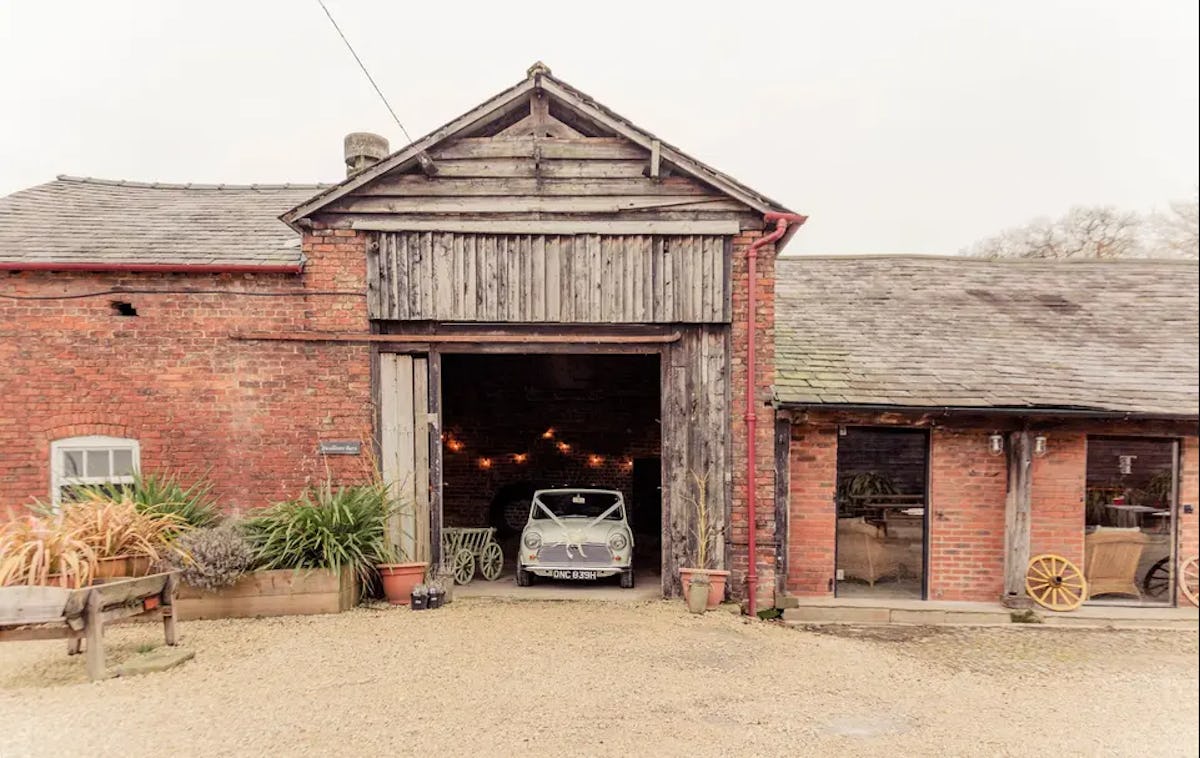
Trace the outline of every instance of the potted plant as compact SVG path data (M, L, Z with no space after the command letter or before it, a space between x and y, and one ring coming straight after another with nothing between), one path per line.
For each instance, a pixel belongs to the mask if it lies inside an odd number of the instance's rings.
M246 538L239 524L231 521L214 526L192 530L178 537L178 549L164 560L164 569L180 571L180 580L186 585L201 590L216 591L233 585L252 569L256 560L254 549Z
M96 556L96 578L108 578L122 576L144 576L149 573L152 566L175 548L173 544L175 538L189 528L179 516L169 512L141 511L127 494L115 499L101 490L84 489L79 491L80 500L63 505L61 516L63 527L89 546Z
M74 531L64 527L61 519L56 517L42 518L31 515L0 525L0 586L23 585L56 585L69 588L77 588L89 585L96 569L96 556L91 547Z
M295 499L270 506L245 522L245 532L255 552L259 569L327 569L337 572L349 569L362 587L370 583L378 567L389 601L399 589L395 577L408 575L404 570L409 564L394 564L394 552L388 544L386 522L395 509L389 489L380 482L336 488L327 482ZM423 577L425 564L417 564L417 580Z
M718 516L711 513L708 496L709 486L709 469L702 472L690 471L695 487L695 494L684 494L683 499L692 504L695 514L694 535L696 563L694 567L680 567L680 579L684 596L688 598L690 585L694 577L704 575L709 583L707 609L714 609L724 600L726 584L730 571L713 568L716 541L724 531Z
M397 605L405 605L410 604L413 590L424 581L429 564L424 561L413 561L404 548L401 540L402 524L401 516L405 511L405 504L393 500L390 487L380 480L371 485L378 488L381 497L389 504L388 515L388 531L392 534L386 546L388 559L377 564L376 568L385 597L390 604ZM430 582L434 581L437 577L435 571L430 574Z

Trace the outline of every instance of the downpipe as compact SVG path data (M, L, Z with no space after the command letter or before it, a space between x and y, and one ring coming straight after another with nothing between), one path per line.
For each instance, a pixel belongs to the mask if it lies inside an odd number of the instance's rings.
M747 373L745 403L745 417L747 440L747 461L746 480L747 492L748 556L747 586L748 614L752 617L757 615L757 586L756 465L756 360L757 266L758 250L777 241L784 236L791 224L802 225L808 218L800 214L770 212L764 215L765 225L775 224L775 230L755 241L747 248Z

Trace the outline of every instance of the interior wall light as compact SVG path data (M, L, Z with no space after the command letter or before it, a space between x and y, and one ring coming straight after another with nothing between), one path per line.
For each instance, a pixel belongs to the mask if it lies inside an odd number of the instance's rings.
M1042 435L1037 435L1034 440L1034 444L1033 453L1035 456L1042 457L1046 455L1048 451L1048 445L1046 436Z

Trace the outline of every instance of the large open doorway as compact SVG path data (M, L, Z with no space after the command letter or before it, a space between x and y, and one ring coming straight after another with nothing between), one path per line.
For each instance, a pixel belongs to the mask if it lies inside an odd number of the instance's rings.
M839 430L837 460L837 510L836 595L843 597L861 597L922 599L925 595L928 435L924 430L866 427L843 427Z
M1087 442L1085 523L1085 574L1089 588L1089 600L1110 604L1171 605L1175 596L1175 519L1178 488L1178 442L1172 439L1099 436L1089 436Z
M442 517L445 528L494 527L505 558L501 575L493 584L514 588L515 556L534 490L553 487L589 487L619 490L624 496L634 539L633 561L637 587L660 594L662 550L660 366L658 354L443 354L441 359L442 413ZM584 591L616 584L612 579L596 583L560 584Z

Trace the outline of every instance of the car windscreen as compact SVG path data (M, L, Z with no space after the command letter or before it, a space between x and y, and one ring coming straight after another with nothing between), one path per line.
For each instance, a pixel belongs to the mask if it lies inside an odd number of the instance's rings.
M614 506L618 501L618 494L606 492L565 492L543 492L536 495L533 503L532 518L537 519L549 518L545 511L538 507L539 502L558 518L577 517L597 518ZM605 520L622 520L622 508L614 508L606 515Z

